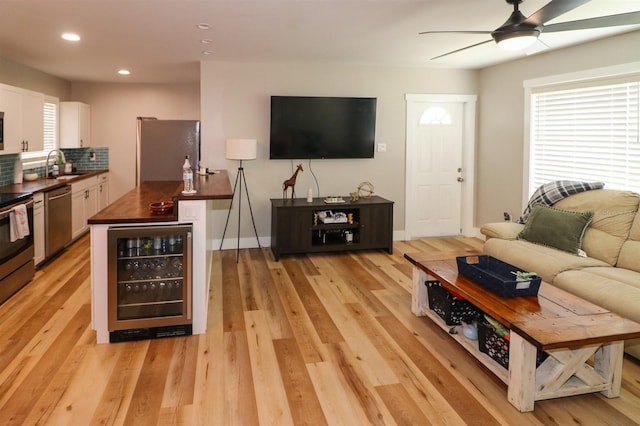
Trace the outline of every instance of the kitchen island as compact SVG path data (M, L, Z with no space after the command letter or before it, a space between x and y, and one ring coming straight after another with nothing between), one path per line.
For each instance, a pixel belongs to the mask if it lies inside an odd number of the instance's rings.
M181 181L162 181L144 182L89 219L91 231L91 261L92 327L97 332L97 343L108 343L110 339L108 319L109 281L108 250L108 233L110 229L117 228L148 226L174 226L187 224L192 226L192 253L191 257L192 269L191 279L192 285L191 310L193 335L206 332L209 283L211 268L210 253L207 249L207 241L210 237L211 229L207 222L207 211L210 207L211 200L232 199L233 193L227 171L220 171L214 174L204 176L194 175L195 194L182 194L183 186ZM173 201L175 206L162 214L152 213L149 207L152 202Z

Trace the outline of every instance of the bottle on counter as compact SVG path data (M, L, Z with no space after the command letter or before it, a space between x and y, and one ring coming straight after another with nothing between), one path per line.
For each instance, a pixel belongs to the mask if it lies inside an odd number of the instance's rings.
M190 165L189 156L185 156L185 161L183 165L183 174L184 188L183 192L188 193L194 192L193 183L193 172Z

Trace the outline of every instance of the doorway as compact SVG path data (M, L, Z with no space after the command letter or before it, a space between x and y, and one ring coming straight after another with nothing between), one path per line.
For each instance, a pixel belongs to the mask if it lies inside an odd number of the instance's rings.
M415 95L407 94L406 153L405 239L435 236L468 235L473 234L474 201L475 121L476 95Z

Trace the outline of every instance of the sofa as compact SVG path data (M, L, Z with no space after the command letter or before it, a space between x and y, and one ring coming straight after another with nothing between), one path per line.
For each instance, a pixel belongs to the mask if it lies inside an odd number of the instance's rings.
M629 191L594 189L569 195L549 206L536 206L525 224L509 222L491 223L481 226L481 232L486 238L484 253L514 265L523 270L537 273L545 281L627 318L640 322L640 215L638 211L640 203L640 195ZM640 360L640 339L625 341L625 352ZM577 243L578 247L566 247L566 241L556 241L556 237L564 237L568 235L573 239L568 246ZM585 225L580 234L580 223Z

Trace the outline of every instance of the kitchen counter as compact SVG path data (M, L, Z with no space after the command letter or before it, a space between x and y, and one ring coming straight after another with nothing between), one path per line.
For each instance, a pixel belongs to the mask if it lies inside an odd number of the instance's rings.
M169 222L178 220L178 210L177 205L182 201L208 200L219 199L230 199L234 196L227 171L223 170L214 174L204 176L194 175L194 186L197 192L193 194L182 194L183 185L182 181L160 181L144 182L126 194L92 217L87 221L90 225L97 224L139 223L154 222ZM162 201L174 201L175 205L173 211L166 214L152 214L149 208L149 204Z
M0 187L0 192L5 193L33 193L44 192L81 180L102 174L108 172L108 169L99 169L101 170L80 171L69 174L71 176L78 175L75 177L58 179L40 178L34 181L23 181L23 183L6 185Z

